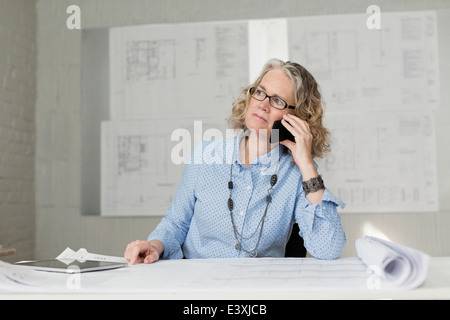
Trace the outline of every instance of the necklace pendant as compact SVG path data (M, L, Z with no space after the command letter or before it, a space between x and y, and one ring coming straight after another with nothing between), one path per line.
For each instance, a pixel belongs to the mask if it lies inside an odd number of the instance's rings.
M233 210L234 204L232 199L231 197L229 198L227 203L229 211L231 212Z
M272 187L277 183L278 178L276 174L273 174L270 179L270 183Z
M241 250L242 247L240 243L236 243L235 248L237 250Z

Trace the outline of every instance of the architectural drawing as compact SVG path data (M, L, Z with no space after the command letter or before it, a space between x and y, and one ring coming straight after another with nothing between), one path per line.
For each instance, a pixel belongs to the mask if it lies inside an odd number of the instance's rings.
M195 145L202 140L212 138L209 134L215 135L210 129L214 129L221 135L225 136L223 125L211 119L201 122L191 119L168 119L161 118L138 121L108 121L102 123L101 182L101 215L106 216L119 216L123 215L136 216L163 216L173 199L184 169L184 165L189 159ZM185 134L180 138L177 134L173 139L173 133L180 132ZM176 154L176 160L173 154L174 149L184 154ZM182 143L185 148L174 148Z
M180 179L183 167L172 164L170 157L171 147L170 132L180 126L180 121L153 121L106 122L102 123L102 215L150 215L154 214L163 215L172 199Z
M431 111L439 107L440 100L436 13L431 11L383 12L382 29L372 30L366 27L366 14L319 16L279 19L135 26L110 28L110 120L102 125L102 215L163 215L172 200L184 166L175 163L170 158L174 143L170 138L176 128L191 128L195 121L209 119L202 130L224 128L225 120L231 113L232 103L244 86L255 80L265 62L274 57L296 62L306 67L318 81L325 103L325 124L332 132L332 152L317 161L327 187L348 204L343 213L386 212L430 212L438 210L434 124Z
M117 139L117 148L118 170L117 174L119 175L126 174L132 172L136 172L140 171L143 167L145 163L145 158L141 155L145 153L146 145L143 143L144 137L140 136L118 136Z
M365 16L357 14L353 15L345 15L293 18L288 18L289 50L290 59L304 65L315 77L321 86L325 100L331 111L356 108L369 110L386 108L407 109L414 107L438 108L439 102L439 77L436 14L427 12L383 12L382 28L378 30L371 30L365 27Z
M289 50L290 59L304 65L314 76L318 82L325 102L326 117L325 122L332 132L332 152L316 162L320 163L319 172L325 176L326 185L348 204L343 213L434 211L438 209L434 129L434 121L429 111L439 107L439 77L436 16L435 12L383 12L382 29L372 30L365 27L366 16L360 14L294 18L288 18Z
M247 24L243 22L152 25L131 27L111 28L110 35L110 111L112 120L149 118L157 116L193 116L213 115L224 118L229 114L233 97L239 93L241 87L248 84L248 39Z
M319 173L323 176L327 186L340 198L346 202L347 206L343 212L348 213L381 212L417 212L438 211L438 205L435 139L432 118L429 114L421 112L412 112L408 114L392 112L389 116L382 113L352 115L346 114L327 116L326 125L330 129L332 137L331 143L332 151L322 159L316 161L319 165Z
M142 41L128 41L126 44L126 79L129 81L137 80L135 81L158 79L173 79L175 76L175 42L172 40L163 40L151 41L146 40Z

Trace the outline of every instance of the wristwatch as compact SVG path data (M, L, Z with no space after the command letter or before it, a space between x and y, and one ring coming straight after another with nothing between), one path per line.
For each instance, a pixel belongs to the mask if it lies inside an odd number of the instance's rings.
M310 180L302 182L302 186L305 193L305 195L308 195L310 193L315 192L321 189L323 189L325 188L324 183L321 177L319 176L317 177L311 178Z

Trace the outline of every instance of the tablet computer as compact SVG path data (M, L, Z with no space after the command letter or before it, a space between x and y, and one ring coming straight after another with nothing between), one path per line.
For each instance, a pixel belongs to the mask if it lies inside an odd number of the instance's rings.
M67 273L76 273L98 271L113 269L125 267L129 264L125 263L111 262L99 261L95 261L87 260L82 262L77 260L62 260L55 259L53 260L42 260L26 262L19 262L15 265L27 266L35 270L42 271L54 272Z

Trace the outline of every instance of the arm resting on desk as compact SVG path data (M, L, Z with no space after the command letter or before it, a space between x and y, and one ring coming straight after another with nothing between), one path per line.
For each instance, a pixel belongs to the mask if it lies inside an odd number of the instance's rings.
M337 212L337 206L345 207L344 203L333 195L326 187L320 204L312 204L305 198L303 190L299 190L300 194L297 198L298 200L295 210L295 217L300 229L300 235L304 240L304 245L310 254L319 259L326 259L330 260L338 258L346 242L346 237L340 222L340 218ZM302 188L300 183L299 188Z

